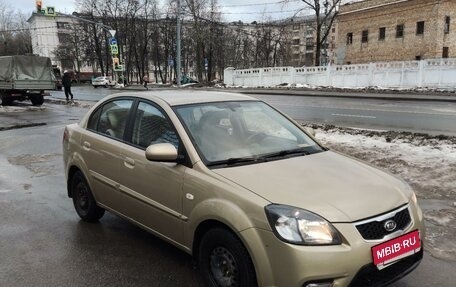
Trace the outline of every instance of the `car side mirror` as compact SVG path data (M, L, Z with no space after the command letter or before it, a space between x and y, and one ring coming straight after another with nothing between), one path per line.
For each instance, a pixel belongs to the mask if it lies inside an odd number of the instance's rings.
M176 148L172 144L168 143L158 143L160 144L155 144L151 145L146 149L145 154L146 158L150 161L165 162L177 162L178 156L178 152Z

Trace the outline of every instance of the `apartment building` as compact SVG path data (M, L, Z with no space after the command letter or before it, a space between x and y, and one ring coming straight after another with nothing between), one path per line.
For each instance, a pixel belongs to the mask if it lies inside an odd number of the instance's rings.
M297 18L286 22L288 37L291 42L291 55L290 64L295 67L306 66L315 66L316 42L316 25L315 16L311 15ZM326 45L322 45L321 54L320 65L325 65L329 63L333 63L334 52L336 47L336 27L332 26L326 41ZM326 31L325 26L321 31Z
M33 53L40 56L49 57L54 65L64 69L76 70L77 64L73 59L65 59L59 58L56 54L57 49L61 43L69 43L74 44L74 36L80 33L81 27L81 23L75 18L59 14L55 16L49 16L34 12L27 21L30 26ZM93 72L97 70L93 66L97 64L95 62L80 62L78 69L81 72Z
M384 61L398 61L456 57L456 1L452 0L366 0L340 6L337 24L337 43L334 56L336 64L351 64Z

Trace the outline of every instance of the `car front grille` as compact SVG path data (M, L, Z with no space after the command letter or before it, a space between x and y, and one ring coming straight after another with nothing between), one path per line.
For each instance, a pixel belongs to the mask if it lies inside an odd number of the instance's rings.
M392 283L402 278L412 271L418 266L420 262L423 257L423 247L419 252L411 256L405 258L381 270L377 269L374 264L369 264L361 268L348 287L378 287L387 286Z
M403 208L394 213L394 211L388 214L388 216L380 216L366 221L362 221L362 223L354 224L364 239L369 240L378 240L382 239L387 235L398 231L406 229L411 223L411 219L410 214L408 208ZM396 224L396 228L390 231L388 231L384 228L386 221L393 220Z

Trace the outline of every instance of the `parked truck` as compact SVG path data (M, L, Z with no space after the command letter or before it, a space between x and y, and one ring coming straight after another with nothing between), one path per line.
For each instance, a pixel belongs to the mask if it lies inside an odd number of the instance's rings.
M26 100L30 100L33 105L42 105L44 101L45 90L55 90L56 86L56 79L53 72L53 68L50 59L46 57L16 55L18 56L4 56L0 57L0 99L3 106L11 104L15 100L23 101Z

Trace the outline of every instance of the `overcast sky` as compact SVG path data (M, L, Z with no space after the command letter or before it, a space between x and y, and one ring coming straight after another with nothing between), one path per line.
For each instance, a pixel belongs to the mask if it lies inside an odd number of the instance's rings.
M275 19L281 19L293 16L298 9L305 6L298 0L290 0L291 3L286 5L276 2L283 2L280 0L219 0L218 2L222 9L223 16L226 21L235 21L240 20L247 22L256 20L261 22L265 17ZM42 0L43 7L54 6L57 11L64 13L72 13L75 9L75 0ZM9 3L13 2L14 4L13 8L28 14L32 13L35 9L35 0L20 0L6 1L3 2Z

